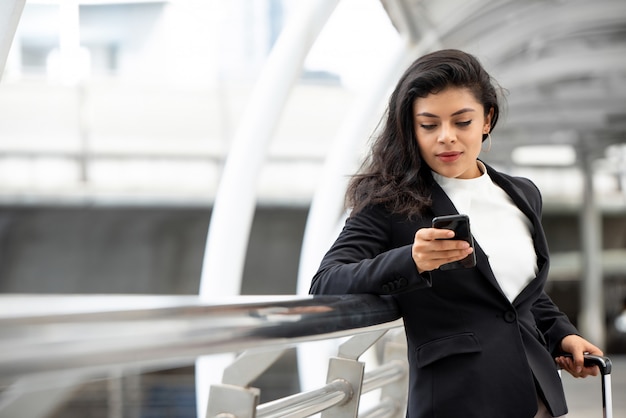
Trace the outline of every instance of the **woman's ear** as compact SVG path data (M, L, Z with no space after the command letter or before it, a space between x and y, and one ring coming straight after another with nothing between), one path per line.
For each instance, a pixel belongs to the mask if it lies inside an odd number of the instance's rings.
M483 130L485 134L489 133L491 130L491 121L494 114L494 109L495 108L491 107L485 118L484 130Z

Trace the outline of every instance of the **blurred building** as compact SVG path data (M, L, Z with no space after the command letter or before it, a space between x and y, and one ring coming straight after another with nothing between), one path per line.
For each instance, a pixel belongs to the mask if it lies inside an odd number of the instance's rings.
M136 293L197 294L208 229L226 158L257 80L286 23L304 6L299 0L26 1L0 83L0 293ZM474 52L508 92L508 112L493 133L493 148L482 157L509 172L530 177L544 194L544 223L554 258L549 293L576 323L580 308L580 287L584 270L584 207L592 192L599 228L593 232L600 241L603 295L608 347L615 351L626 351L624 338L612 325L626 293L626 11L622 1L575 1L487 2L411 1L341 0L311 51L274 132L257 183L258 199L245 262L241 292L245 294L295 294L301 247L309 208L329 156L352 109L360 105L396 46L412 35L425 50L452 46ZM365 135L341 175L354 173L368 141ZM374 134L378 120L370 118L365 129Z
M6 292L196 292L207 225L226 156L252 90L285 22L298 11L299 2L286 0L237 1L34 1L26 1L0 83L0 201L3 205L0 289ZM593 172L594 195L603 214L603 247L608 250L607 274L621 283L624 277L626 154L624 143L625 88L623 54L604 64L605 57L625 49L626 23L619 1L590 6L587 2L514 4L458 10L452 27L441 27L437 46L465 48L477 54L508 91L508 113L494 133L493 147L482 158L513 173L531 177L544 192L546 224L554 253L553 279L577 282L580 271L580 216L585 170ZM294 279L306 213L326 159L343 122L374 81L382 61L391 59L389 50L400 39L395 1L341 1L312 49L275 131L258 181L258 209L248 257L257 275L264 269L273 282L288 283ZM411 2L413 8L400 14L411 19L417 31L427 32L451 10L441 3ZM564 17L537 17L541 8L562 10ZM344 170L346 176L355 170L365 147L354 150L354 164ZM277 253L259 255L255 251L271 251L264 243L271 237ZM290 269L272 270L275 259L285 260ZM293 286L280 286L271 291L293 293ZM292 214L272 220L277 209ZM244 282L267 281L249 275ZM493 37L491 33L508 33L506 39ZM288 257L282 256L285 245L293 250ZM370 120L369 133L375 130L377 120ZM481 18L495 22L484 29ZM593 66L582 60L595 56Z

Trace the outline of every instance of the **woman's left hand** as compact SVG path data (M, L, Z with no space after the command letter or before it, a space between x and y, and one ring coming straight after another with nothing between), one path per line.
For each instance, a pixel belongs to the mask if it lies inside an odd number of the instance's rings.
M568 335L562 339L561 344L561 350L572 355L572 357L560 356L555 359L558 365L576 378L580 377L584 378L591 375L594 376L598 375L598 366L584 367L584 354L586 353L594 355L602 356L603 352L597 347L578 335Z

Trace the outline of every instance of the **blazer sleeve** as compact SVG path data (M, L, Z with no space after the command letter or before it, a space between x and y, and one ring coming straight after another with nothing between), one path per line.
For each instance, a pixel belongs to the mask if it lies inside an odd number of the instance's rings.
M352 294L365 293L381 295L389 295L430 286L430 275L420 275L412 259L411 244L394 247L391 215L383 207L373 206L364 209L347 220L342 232L323 259L318 271L313 278L310 293L315 294Z
M560 342L565 336L573 334L578 334L578 331L570 321L568 317L562 312L550 298L544 290L541 295L533 304L532 311L538 328L545 340L548 351L554 355L560 354ZM526 195L532 207L540 220L542 215L542 201L541 192L531 180L523 178L519 179L526 183Z
M578 331L563 312L561 312L551 299L544 291L533 305L532 310L538 328L545 340L548 351L555 356L561 354L560 343L565 336L573 334L579 335Z

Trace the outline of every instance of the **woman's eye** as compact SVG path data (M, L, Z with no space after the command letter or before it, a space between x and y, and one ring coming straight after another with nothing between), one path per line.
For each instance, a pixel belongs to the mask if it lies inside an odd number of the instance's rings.
M436 128L436 125L432 124L420 124L420 127L423 129L428 130L432 130Z
M468 120L468 121L457 122L457 125L463 127L469 126L471 124L472 120Z

